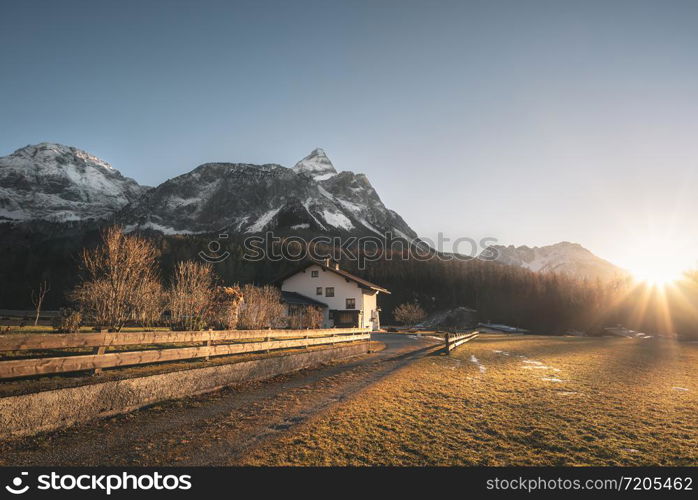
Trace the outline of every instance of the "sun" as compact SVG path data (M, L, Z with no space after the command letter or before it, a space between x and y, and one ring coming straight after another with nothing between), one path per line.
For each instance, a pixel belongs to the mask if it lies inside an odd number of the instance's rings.
M667 286L681 279L684 271L669 262L661 261L653 263L646 263L642 266L631 269L631 273L636 280L655 286Z
M625 250L623 258L619 260L638 282L650 285L665 287L683 279L686 271L693 268L691 262L695 255L692 248L681 239L670 234L662 235L652 233L654 237L638 238L629 238L624 245Z

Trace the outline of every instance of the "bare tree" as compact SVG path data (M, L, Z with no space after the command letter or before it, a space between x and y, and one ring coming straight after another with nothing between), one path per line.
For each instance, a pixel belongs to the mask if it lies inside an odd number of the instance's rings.
M152 243L144 238L134 235L125 235L120 227L114 226L103 231L101 244L93 250L84 249L82 256L82 271L85 276L83 281L76 289L72 297L80 304L81 312L93 318L97 326L106 326L112 331L120 331L128 320L135 318L143 306L144 297L148 297L146 291L156 288L158 283L157 268L158 251Z
M216 287L212 295L212 301L209 310L209 315L208 322L210 327L220 329L232 329L236 328L238 322L240 306L244 299L242 291L240 287L236 285L234 286L220 286Z
M35 307L35 317L34 326L38 325L40 314L43 302L46 295L50 290L50 286L47 281L42 281L39 285L38 289L32 289L31 296L32 302Z
M426 318L426 313L422 307L416 302L408 302L398 305L393 311L393 317L399 322L409 326L414 325Z
M172 321L172 328L176 330L202 330L206 325L206 321L209 317L214 294L214 273L211 264L192 261L181 261L176 266L172 284L169 293L169 305Z
M288 316L289 327L295 329L315 329L321 327L324 319L322 310L316 306L307 305L297 307L290 311L289 318Z
M238 322L238 327L242 329L250 329L275 328L283 326L284 320L284 307L281 301L281 294L279 289L268 285L260 287L248 284L241 289L245 300L240 309L240 314Z
M159 281L153 280L143 284L141 288L141 294L136 303L134 309L134 315L133 319L146 328L150 328L156 325L161 319L167 303L167 295L165 289Z

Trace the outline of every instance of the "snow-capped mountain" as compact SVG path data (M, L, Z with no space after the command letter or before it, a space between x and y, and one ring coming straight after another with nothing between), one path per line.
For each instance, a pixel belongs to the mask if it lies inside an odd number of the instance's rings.
M155 188L147 188L124 176L104 161L82 150L54 143L42 143L20 149L0 160L0 222L25 222L35 220L59 222L99 220L109 218L125 225L128 230L146 229L168 234L191 234L224 231L240 234L251 234L274 230L280 234L349 234L358 236L392 231L395 235L411 239L417 236L398 214L386 208L364 174L337 171L323 150L317 149L290 169L274 164L258 165L238 163L206 163L190 172L166 181Z
M302 160L295 165L292 170L298 174L303 174L308 175L317 181L327 180L338 173L324 151L318 147Z
M110 216L130 202L139 198L148 188L141 186L134 180L123 176L106 162L82 150L54 143L42 143L24 147L5 157L0 157L0 221L49 220L59 222L99 219Z
M578 278L607 280L627 275L626 271L595 255L590 251L578 244L567 242L562 242L553 245L538 247L518 246L520 247L497 245L491 246L481 253L480 258L497 261L505 264L528 269L534 272L554 272Z
M279 234L373 234L391 231L396 235L411 239L417 236L398 214L386 208L365 176L348 172L337 172L323 150L317 149L292 168L272 164L258 165L238 163L206 163L190 172L168 180L147 193L139 200L124 208L117 217L129 229L150 229L169 234L203 233L224 231L235 234L254 234L272 230Z

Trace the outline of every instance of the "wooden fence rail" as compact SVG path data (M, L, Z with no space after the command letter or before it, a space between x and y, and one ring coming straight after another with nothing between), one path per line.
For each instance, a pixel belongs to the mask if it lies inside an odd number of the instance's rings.
M4 361L0 361L0 379L90 370L160 362L202 358L207 359L212 356L217 356L268 351L367 340L371 338L367 329L349 328L351 329L212 331L190 332L135 332L117 333L0 335L0 351L16 351L90 347L97 348L95 353L83 355L71 355L59 357L42 357ZM105 352L107 347L140 345L177 344L175 343L201 343L205 345L117 352ZM233 342L220 344L215 342Z
M447 333L444 335L445 341L445 347L447 353L466 342L470 341L478 336L479 332L475 331L476 332L464 333Z

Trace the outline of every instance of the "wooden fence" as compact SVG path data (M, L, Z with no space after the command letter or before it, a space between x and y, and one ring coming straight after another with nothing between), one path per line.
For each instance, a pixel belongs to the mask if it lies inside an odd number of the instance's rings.
M44 357L40 355L23 359L0 361L0 379L91 370L97 372L105 368L194 359L245 353L266 352L277 350L369 340L371 335L367 329L350 328L345 329L293 330L251 330L172 332L144 332L65 334L12 334L0 335L0 351L20 351L94 348L92 354L65 355L57 357ZM136 345L140 350L107 352L108 348ZM165 344L193 344L199 345L157 349L153 346Z
M464 333L445 333L444 337L445 339L445 348L447 353L466 342L470 341L478 336L479 332L475 331L476 332Z

